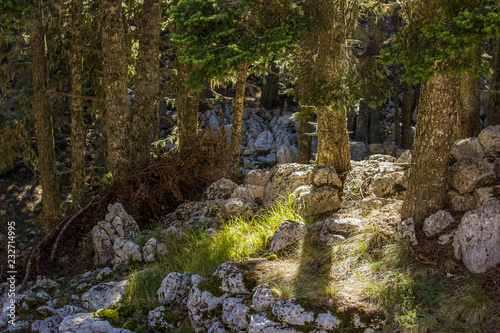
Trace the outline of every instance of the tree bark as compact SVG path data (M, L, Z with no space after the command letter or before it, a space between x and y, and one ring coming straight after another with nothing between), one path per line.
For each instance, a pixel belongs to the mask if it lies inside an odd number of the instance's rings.
M245 90L248 68L249 63L243 63L240 68L240 69L236 84L236 90L235 99L233 105L233 119L231 137L230 153L231 155L231 177L236 180L240 178L240 147L242 131L243 116L244 110Z
M82 65L83 59L80 46L82 44L81 33L81 27L83 11L83 3L77 0L73 0L71 4L71 12L72 38L71 53L70 58L72 95L71 102L71 161L72 183L72 199L74 204L84 194L85 188L85 161L84 157L85 149L85 129L83 115L83 100L77 96L83 96L82 81L82 75L83 69Z
M303 164L309 164L311 159L312 151L312 138L309 134L313 132L313 126L310 122L312 121L312 115L309 111L307 114L301 115L300 122L299 132L298 151L298 163Z
M381 109L378 105L377 107L371 110L371 122L370 139L370 143L381 143L381 134L380 130L381 114Z
M158 108L158 87L159 89L158 58L159 52L161 12L160 4L158 0L144 0L142 8L142 21L140 29L139 42L139 50L137 64L137 74L135 96L135 107L132 123L132 132L134 139L131 143L131 150L136 166L149 160L150 156L151 145L153 138L155 110Z
M185 148L190 146L197 137L198 119L198 111L199 103L196 94L181 83L188 79L190 73L195 67L189 63L178 63L179 76L180 80L178 91L178 99L177 103L178 113L178 121L179 149L182 153L185 149Z
M490 90L488 106L487 111L486 126L500 125L500 37L498 37L493 40L493 49L492 53L491 66L494 71L491 78L490 85Z
M35 117L35 126L40 168L40 177L42 189L43 210L44 216L47 216L60 213L60 194L56 170L56 159L52 115L50 102L47 93L47 65L45 49L45 41L43 20L43 16L41 6L41 1L36 1L37 8L31 13L30 22L30 34L31 32L30 44L32 59L33 91L33 109Z
M401 214L403 219L413 217L417 226L421 226L425 218L442 208L446 192L446 187L453 122L453 113L457 105L457 94L459 82L459 78L455 75L437 76L427 83L422 85L420 99L419 114L417 120L417 128L412 157L409 183Z
M370 143L370 127L371 111L368 106L365 102L362 101L360 102L358 119L356 125L355 140L361 142Z
M316 162L318 165L329 164L333 166L338 173L341 173L350 170L350 160L349 141L347 131L347 125L346 112L344 108L335 108L333 105L328 107L322 107L317 113L318 122L317 120L318 151Z
M411 131L412 113L412 108L415 97L414 92L414 86L410 83L406 83L404 95L403 105L402 112L401 147L404 149L411 149L413 144L412 139Z
M106 169L115 176L119 174L123 170L123 166L129 162L130 113L128 104L127 83L127 70L126 55L124 45L124 29L122 15L122 1L116 0L101 0L102 26L103 69L104 85L107 107L104 113L104 120L103 133L106 142L105 151L105 161Z
M273 62L271 62L270 68L273 73L267 74L266 77L266 81L261 90L261 95L260 102L262 106L268 110L276 108L278 104L278 90L279 76L275 74L278 70Z
M461 76L459 90L457 95L458 101L457 116L456 139L457 140L464 138L475 137L481 132L480 112L479 93L478 87L479 83L479 77L474 78L467 74Z
M395 135L395 144L399 147L401 147L401 135L400 112L400 101L399 97L400 91L400 80L399 65L397 64L394 69L395 73L394 84L394 107L395 113L394 113Z

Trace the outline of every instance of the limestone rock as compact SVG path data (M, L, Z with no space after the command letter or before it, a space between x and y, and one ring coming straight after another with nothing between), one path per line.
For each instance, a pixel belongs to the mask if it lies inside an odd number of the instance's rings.
M291 163L296 163L297 161L297 148L293 147L290 146L285 144L285 145L280 146L276 153L276 159L278 164Z
M166 247L165 243L158 242L155 238L150 238L146 243L143 248L143 258L145 262L150 262L154 261L157 256L165 255L166 253Z
M466 159L468 160L463 160L455 164L449 168L449 172L448 181L450 186L455 189L461 194L470 193L479 187L483 187L491 185L496 179L496 174L495 176L493 165L484 160L478 159Z
M370 184L369 189L376 197L394 197L398 199L404 198L408 184L408 171L403 171L401 167L396 165L392 165L383 171L383 173L377 174L374 176Z
M482 187L475 190L474 193L475 208L479 208L482 206L490 205L494 204L498 204L500 203L494 194L495 188L496 187Z
M342 321L333 315L332 315L329 310L327 313L319 313L314 323L318 328L323 329L330 330L337 329L342 322Z
M156 294L160 303L169 303L177 299L184 297L188 293L190 286L191 282L191 278L187 274L183 274L175 272L171 272L163 280L159 289Z
M369 155L369 150L367 145L363 142L350 142L350 146L349 147L351 159L355 161L360 161L366 159Z
M208 212L207 202L202 202L193 201L187 202L180 204L175 211L175 214L178 220L185 221L189 220L194 217L201 216L205 216Z
M451 210L458 211L467 211L472 210L476 207L475 202L474 196L472 194L468 193L461 195L455 190L449 190L446 195L446 201L448 206Z
M490 126L481 131L478 137L481 144L484 147L486 156L492 158L497 158L500 154L500 126Z
M323 220L307 225L307 228L317 234L318 238L318 241L327 246L331 246L340 241L343 241L344 237L347 237L354 234L362 227L364 223L362 220L355 218L341 218L334 214L334 215Z
M126 263L133 261L140 262L143 260L140 247L139 245L129 240L120 237L114 242L113 249L115 253L115 257L114 259L117 263L121 262Z
M254 288L253 292L252 301L253 309L258 312L267 311L272 305L276 300L276 296L271 290L268 284L262 284Z
M280 164L276 166L271 170L264 186L264 192L263 205L268 206L272 205L276 199L283 198L284 196L289 194L302 185L315 185L316 187L329 186L335 188L340 188L342 184L335 171L330 165L323 165L319 166L313 165L304 165L292 163L287 164Z
M66 317L63 319L59 327L59 332L62 333L133 333L132 331L125 329L121 329L112 327L110 323L106 321L99 320L89 313L84 313Z
M155 331L162 331L171 330L179 326L180 326L180 322L176 322L172 323L168 321L165 315L166 310L167 310L164 306L160 306L150 311L148 315L148 326ZM170 317L172 316L167 316Z
M263 197L263 186L258 186L248 184L250 185L241 185L236 188L233 192L231 196L232 198L237 197L241 197L247 200L255 202L259 202L262 201Z
M225 294L219 297L212 295L209 291L198 289L198 285L194 285L191 289L188 296L187 305L189 316L191 320L191 326L200 330L205 330L211 327L216 322L222 320L220 310L221 309L223 300L228 297Z
M64 317L59 315L54 315L56 316L51 316L46 318L43 320L38 320L34 321L31 325L31 332L42 333L59 333L59 327L61 322L63 321Z
M454 253L456 258L463 261L467 269L475 273L483 273L489 269L496 266L500 261L500 205L493 205L489 206L484 206L479 209L467 212L462 218L461 222L455 234L453 242Z
M244 184L247 185L264 186L265 183L269 173L269 171L266 172L262 170L258 169L250 171L245 177Z
M81 299L83 303L84 308L95 311L100 309L104 309L108 308L112 305L120 301L124 295L125 290L128 288L129 282L126 280L116 282L110 282L99 284L94 286L82 295Z
M299 239L302 239L307 234L307 230L305 224L299 221L285 220L280 224L278 228L270 239L270 251L275 253L283 249L292 244Z
M221 200L230 199L232 192L239 186L231 180L224 178L211 184L207 189L204 194L205 198L209 200Z
M481 144L479 138L476 137L472 138L468 138L462 139L458 141L451 147L450 154L456 162L469 159L483 159L485 155L485 150Z
M277 160L276 153L271 153L263 156L259 156L258 155L257 160L262 163L266 166L272 166L276 164Z
M280 323L273 322L267 317L265 313L259 313L255 314L252 314L250 318L250 322L247 333L299 333L294 329L286 326Z
M103 277L109 276L112 272L112 271L110 267L104 267L99 273L96 278L97 281L100 281L105 278Z
M244 304L242 304L243 298L227 298L223 301L222 312L222 319L225 324L227 324L230 329L237 331L246 329L248 326L247 316L249 312L249 307Z
M225 207L226 212L231 216L240 216L245 219L251 217L253 213L257 206L254 202L241 197L234 197L236 198L231 198L222 202Z
M451 224L455 222L455 218L449 213L443 210L441 210L430 216L425 219L423 225L423 229L427 237L431 237L440 233Z
M220 288L223 292L235 295L249 295L255 286L250 284L256 283L256 279L252 275L254 274L248 271L248 267L246 265L233 262L226 262L221 264L213 274L213 276L218 278L220 281Z
M35 289L39 288L44 289L57 288L59 285L59 283L47 278L40 278L42 279L37 279L37 280L33 286L32 285L31 289Z
M395 238L406 240L410 241L413 245L417 245L418 243L415 232L415 223L413 218L409 218L401 222L401 224L397 225L396 228L394 235Z
M438 243L442 245L444 245L452 243L456 230L455 230L451 232L446 234L441 235L438 239Z
M302 185L293 192L294 194L299 193L297 198L295 200L295 205L297 213L304 217L310 217L316 215L340 209L341 202L337 190L328 186L325 186L318 188L313 185Z
M108 234L104 229L97 225L92 228L92 235L93 245L95 252L95 257L94 259L96 266L101 266L106 264L110 262L114 257L113 244Z
M412 153L411 155L411 150L406 150L398 157L397 162L398 163L405 163L409 164L411 163Z
M369 157L368 161L375 161L380 162L393 163L397 161L398 160L394 157L389 155L385 155L382 151L382 153L375 154Z
M383 144L379 143L374 143L369 145L369 153L373 155L378 154L385 154L385 150L384 149Z
M303 326L314 321L314 313L303 309L301 305L296 304L291 300L287 300L285 301L279 301L275 302L272 306L272 312L279 320L292 325L299 325Z
M140 230L137 223L132 216L127 213L121 203L117 202L118 203L108 205L107 210L110 212L106 215L105 220L113 225L113 226L118 233L120 237L127 239L133 239L139 234Z
M217 321L209 328L207 333L225 333L227 332L224 328L221 322Z

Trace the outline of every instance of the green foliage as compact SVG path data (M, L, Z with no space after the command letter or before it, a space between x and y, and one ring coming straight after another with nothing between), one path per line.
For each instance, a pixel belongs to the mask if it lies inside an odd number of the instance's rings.
M0 130L0 169L13 164L22 158L25 162L34 162L36 156L31 146L31 139L26 128L28 117L24 117L21 121L13 121L13 123L5 127Z
M393 45L382 51L381 61L385 63L404 63L406 68L405 79L414 83L427 81L437 74L455 73L460 74L467 72L474 76L489 74L488 62L483 59L481 53L476 51L480 42L500 35L500 8L495 1L487 0L481 1L479 6L469 2L455 0L444 3L438 1L434 6L428 6L420 17L412 21L399 33Z
M277 13L290 13L295 8L294 1L253 1L242 0L234 4L228 5L221 4L215 0L181 0L178 5L168 10L176 26L173 41L180 46L179 61L184 62L191 62L200 67L191 76L185 84L192 89L203 89L202 80L227 81L229 75L243 63L253 63L276 53L284 52L292 41L293 23L281 18L294 17L287 15L276 15L273 20L266 20L261 17L269 15L269 9L263 5L271 2L276 7Z
M111 309L102 309L98 311L97 310L96 314L98 317L104 320L109 322L111 325L115 327L119 325L120 321L118 311Z

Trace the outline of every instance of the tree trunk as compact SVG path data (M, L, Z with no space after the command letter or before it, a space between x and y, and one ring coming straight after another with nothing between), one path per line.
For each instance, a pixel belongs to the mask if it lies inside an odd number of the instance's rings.
M178 115L178 121L179 149L182 153L185 149L185 148L190 146L197 137L198 119L198 111L199 103L196 94L181 83L188 79L190 73L195 67L189 63L178 63L179 77L180 81L178 91L178 99L177 103Z
M59 214L60 210L60 194L56 170L56 162L54 136L51 108L49 99L47 93L47 65L45 49L45 41L42 10L40 1L37 1L37 7L32 13L30 19L31 46L32 64L33 86L33 109L35 117L36 140L38 146L38 150L40 170L40 177L42 189L43 211L45 217L54 214Z
M350 156L348 135L346 129L347 127L346 112L344 108L336 108L333 106L321 108L317 114L318 121L317 122L318 150L316 163L319 165L326 164L332 165L338 173L341 173L350 170Z
M399 65L397 64L394 69L395 73L394 84L394 107L395 113L394 113L395 135L395 144L399 147L401 147L401 135L400 112L400 101L399 97L400 91L400 80Z
M442 208L446 192L446 187L453 122L453 113L457 105L457 100L456 96L459 83L459 78L455 75L450 76L437 76L427 83L422 85L421 90L419 112L417 120L417 128L412 157L409 184L401 215L403 219L413 217L417 226L421 226L425 218Z
M103 70L104 85L107 107L104 113L104 117L103 135L106 143L105 150L105 162L107 171L116 176L123 170L123 166L130 162L128 154L130 129L130 115L128 103L127 84L127 70L126 55L124 45L124 29L122 17L122 1L116 0L101 0L102 26Z
M266 81L261 90L261 95L260 102L262 106L268 110L276 108L278 104L278 90L279 76L275 74L278 70L273 62L271 62L270 68L273 73L267 74L265 79Z
M381 134L380 130L381 114L381 109L378 105L377 107L371 110L371 122L370 139L370 143L381 143Z
M360 102L358 119L356 125L355 140L361 142L370 143L370 127L371 111L368 106L365 102L362 101Z
M231 177L236 180L240 177L240 147L242 131L242 127L244 108L245 90L248 68L249 63L243 63L240 68L240 71L237 79L235 99L233 105L233 119L231 137L231 144L230 148L231 158Z
M137 74L135 95L134 112L132 126L132 132L134 139L131 143L131 151L136 164L141 164L149 160L150 156L151 145L153 138L155 110L158 108L158 89L159 85L158 62L160 35L161 10L159 0L144 0L142 8L142 23L140 28L139 43L140 43L137 64Z
M500 125L500 37L498 37L493 40L493 47L491 63L491 67L493 68L494 72L492 75L490 83L490 90L488 106L487 111L486 126Z
M82 75L83 69L82 65L83 59L80 46L82 44L81 29L83 10L83 3L77 0L73 0L71 4L72 43L70 52L71 82L72 95L71 102L71 161L72 183L72 199L74 204L84 194L85 188L85 161L84 157L85 149L85 129L83 115L83 100L79 97L83 95L82 82Z
M412 108L415 96L414 95L414 89L412 83L406 83L406 88L405 88L403 104L402 112L401 147L404 149L411 149L413 144L412 139L411 131L412 113Z
M477 136L481 130L480 113L479 92L478 88L479 82L479 77L474 78L467 74L461 76L459 90L457 95L458 101L456 135L456 140Z
M299 132L298 151L298 163L303 164L309 164L311 159L312 151L312 138L309 134L313 132L313 125L309 122L311 122L313 118L311 112L307 112L306 114L301 115L300 122Z

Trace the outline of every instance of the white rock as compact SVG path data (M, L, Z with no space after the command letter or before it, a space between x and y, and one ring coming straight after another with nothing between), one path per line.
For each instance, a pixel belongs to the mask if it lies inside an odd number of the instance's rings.
M272 147L274 139L272 132L268 131L264 131L264 132L259 133L253 147L256 153L267 153L271 152Z
M475 190L474 193L475 208L479 208L482 206L490 205L494 204L498 204L500 203L494 194L494 187L482 187Z
M81 299L85 308L95 311L100 309L104 309L108 308L112 305L120 301L124 295L125 290L128 288L129 284L128 280L124 280L119 282L112 282L102 283L94 286L82 295Z
M327 313L319 313L315 321L315 324L318 328L330 330L335 329L343 322L333 315L332 315L329 310Z
M205 330L211 327L216 322L222 320L221 315L215 310L221 306L224 299L227 298L227 295L223 295L219 297L214 296L209 292L200 290L196 284L190 290L187 301L187 305L189 316L191 320L191 326L199 330Z
M266 172L259 169L257 169L249 172L245 177L244 184L247 185L264 186L265 183L268 176L269 172Z
M455 235L456 230L455 230L451 232L440 236L438 239L438 243L442 245L444 245L452 243L454 235Z
M252 217L253 213L257 206L254 202L241 197L236 197L228 199L222 202L224 204L226 212L231 216L239 216L245 219Z
M165 318L164 313L166 309L163 305L159 307L154 309L150 311L149 310L148 319L148 327L149 327L155 331L162 331L174 329L176 327L180 326L180 322L178 323L170 323L165 320Z
M258 312L265 311L269 309L276 300L276 296L267 284L262 284L254 288L253 292L252 301L253 309Z
M489 126L480 133L478 137L481 144L484 147L486 156L492 158L499 157L500 153L500 126Z
M454 188L461 194L469 193L473 192L476 188L489 186L495 182L496 178L493 165L484 160L478 159L466 159L468 160L463 160L455 164L449 168L449 173L448 180L450 187Z
M132 331L125 329L113 328L109 322L105 321L99 320L89 313L81 313L83 314L78 314L64 318L59 327L59 332L62 333L133 333Z
M227 332L223 327L221 322L217 321L209 328L207 333L225 333Z
M51 316L46 318L43 320L37 320L31 324L31 332L42 333L59 333L59 327L64 318L62 316L56 315L55 316Z
M406 240L410 241L413 245L417 245L418 243L415 232L415 225L414 220L413 218L409 218L401 222L401 224L397 225L396 228L394 235L395 238L400 239Z
M44 289L57 288L59 285L59 283L47 278L43 278L41 279L37 279L36 283L30 288L33 289L40 288Z
M163 280L159 289L156 294L160 303L168 303L173 301L177 299L183 298L188 292L190 287L191 279L187 274L183 274L175 272L171 272Z
M228 325L230 329L237 330L242 330L247 328L249 324L247 320L247 316L249 311L249 307L241 303L243 300L243 298L227 298L223 301L222 318L223 322Z
M428 217L424 220L423 229L427 237L431 237L440 233L451 224L455 222L455 218L449 213L443 210L441 210Z
M485 155L485 151L483 147L480 142L479 138L476 137L472 138L468 138L462 139L458 141L451 147L450 154L456 161L460 161L472 158L478 159L482 159Z
M296 163L297 161L297 148L289 146L290 145L285 144L285 145L280 146L276 153L276 159L278 164L289 163Z
M292 244L299 239L302 239L307 234L307 230L305 224L299 221L285 220L280 224L278 228L274 233L270 240L270 251L274 253L279 251L283 249Z
M234 191L231 196L232 197L241 197L247 200L255 202L259 202L262 201L263 197L263 186L249 185L240 185Z
M295 200L295 206L296 212L305 218L320 214L340 209L341 202L337 190L328 186L325 186L318 188L313 185L302 185L293 192L295 194L299 194Z
M250 322L247 333L299 333L295 329L287 327L285 325L271 321L272 320L268 319L265 313L258 313L250 316Z
M235 295L247 295L251 293L251 290L248 290L245 284L246 278L249 278L252 273L244 269L238 267L239 264L232 262L226 262L221 264L213 274L215 276L219 278L221 283L220 288L223 292Z
M272 312L279 320L292 325L299 325L303 326L314 321L314 313L309 311L304 310L300 305L294 303L290 299L285 301L279 301L275 302L272 306Z
M203 195L209 200L224 200L230 198L232 192L239 186L229 179L223 178L211 184L207 189Z
M446 199L447 204L450 209L454 211L467 211L475 209L476 207L474 196L472 194L468 193L461 195L455 190L451 190L447 192Z
M467 212L462 218L461 222L455 234L453 242L454 253L456 258L463 261L468 270L477 273L483 273L500 263L500 205L484 206L479 209Z

